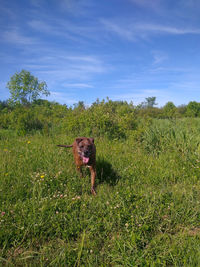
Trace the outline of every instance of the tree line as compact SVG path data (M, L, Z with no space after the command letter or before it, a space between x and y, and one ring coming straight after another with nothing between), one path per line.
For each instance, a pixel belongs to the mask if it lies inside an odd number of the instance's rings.
M188 105L183 105L176 107L173 102L168 102L162 107L157 107L155 96L146 98L145 101L138 105L124 101L113 101L108 98L105 100L97 100L88 107L81 101L71 107L39 98L44 95L48 96L50 93L45 82L41 82L28 71L24 70L13 75L7 85L11 97L6 101L0 101L0 129L13 130L19 135L23 135L35 132L39 132L45 134L63 133L77 135L100 136L105 135L109 138L125 138L130 134L134 134L144 128L144 125L150 123L152 119L172 119L188 117L200 117L200 103L193 101L189 102Z

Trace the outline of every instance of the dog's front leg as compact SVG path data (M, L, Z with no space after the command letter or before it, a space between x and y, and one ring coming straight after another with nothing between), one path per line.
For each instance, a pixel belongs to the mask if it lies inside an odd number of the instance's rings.
M80 175L81 178L83 178L83 174L82 167L81 166L77 166L77 170Z
M94 167L90 166L89 169L90 169L91 177L91 193L94 195L96 195L95 186L96 170Z

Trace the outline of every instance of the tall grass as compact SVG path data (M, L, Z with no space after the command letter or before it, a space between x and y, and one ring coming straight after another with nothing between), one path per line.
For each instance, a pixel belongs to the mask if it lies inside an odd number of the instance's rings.
M120 141L101 138L95 140L97 148L97 196L93 197L90 193L90 180L89 173L85 169L85 178L81 179L75 171L71 150L55 147L59 143L70 144L73 139L64 135L53 136L33 135L22 137L17 136L11 132L0 131L0 169L1 173L0 192L0 260L2 266L151 266L198 266L200 262L200 229L199 225L200 215L200 148L199 143L200 119L183 119L177 121L157 120L142 130L138 129L138 133Z

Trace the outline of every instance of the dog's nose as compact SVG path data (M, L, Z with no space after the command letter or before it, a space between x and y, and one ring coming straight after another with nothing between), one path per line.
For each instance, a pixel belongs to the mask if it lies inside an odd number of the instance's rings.
M89 156L89 151L84 151L84 155L87 156Z

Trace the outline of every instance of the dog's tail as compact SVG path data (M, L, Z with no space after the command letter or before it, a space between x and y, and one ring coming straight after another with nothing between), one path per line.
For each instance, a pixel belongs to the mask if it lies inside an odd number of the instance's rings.
M69 148L74 146L72 145L56 145L59 147L64 147Z

